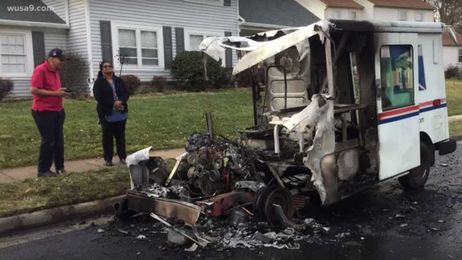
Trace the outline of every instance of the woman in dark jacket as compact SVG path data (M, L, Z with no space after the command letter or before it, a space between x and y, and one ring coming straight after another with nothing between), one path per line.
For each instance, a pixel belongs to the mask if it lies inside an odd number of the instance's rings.
M127 102L129 98L129 95L124 83L120 78L114 75L112 62L107 61L100 62L100 69L97 80L95 82L93 88L93 93L97 103L97 111L102 130L102 140L105 164L107 166L112 166L113 148L113 142L114 136L116 141L116 147L120 162L125 163L126 156L125 141L125 127L128 115L128 107Z

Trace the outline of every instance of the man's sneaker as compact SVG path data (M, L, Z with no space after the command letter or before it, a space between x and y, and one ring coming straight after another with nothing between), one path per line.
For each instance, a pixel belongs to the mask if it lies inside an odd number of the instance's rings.
M57 170L56 173L58 175L66 174L67 172L66 173L65 169L59 169L61 170Z
M38 177L56 177L57 175L57 174L51 171L46 171L48 172L38 173Z

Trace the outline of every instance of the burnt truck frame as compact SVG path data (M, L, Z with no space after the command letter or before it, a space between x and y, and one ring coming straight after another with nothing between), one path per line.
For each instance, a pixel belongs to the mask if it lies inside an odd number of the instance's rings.
M212 37L204 40L200 47L208 56L218 60L231 50L235 50L240 59L234 67L233 73L251 79L255 126L240 131L239 143L214 136L211 115L207 116L209 132L204 135L197 135L188 141L187 152L179 156L172 171L167 174L165 164L160 158L152 156L148 148L131 155L127 159L132 185L119 209L119 216L129 210L152 212L167 218L178 218L193 227L201 215L220 216L237 207L244 208L252 214L273 224L296 225L291 220L295 210L304 207L307 201L319 200L322 205L329 205L380 182L396 177L405 189L423 189L435 159L435 151L442 155L456 151L456 142L449 139L445 86L443 72L441 35L443 27L440 23L386 22L335 20L325 20L308 26L267 32L248 37ZM200 191L201 196L161 196L152 189L153 182L167 190L175 181L178 186L188 186Z

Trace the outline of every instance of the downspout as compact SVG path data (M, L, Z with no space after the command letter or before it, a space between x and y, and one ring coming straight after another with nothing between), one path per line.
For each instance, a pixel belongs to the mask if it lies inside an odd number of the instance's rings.
M93 54L92 49L91 34L90 13L90 9L89 4L90 6L90 0L85 0L85 17L86 31L87 41L88 59L89 65L88 63L89 74L87 81L90 92L91 94L92 92L92 86L95 79L94 80L93 63Z

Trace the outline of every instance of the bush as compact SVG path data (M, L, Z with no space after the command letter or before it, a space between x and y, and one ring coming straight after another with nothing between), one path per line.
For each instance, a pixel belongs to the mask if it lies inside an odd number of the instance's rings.
M88 70L87 61L78 54L74 53L66 54L66 60L64 65L60 72L62 86L72 91L70 96L73 98L80 97L88 95L88 84L86 79Z
M452 78L456 78L461 76L461 74L458 67L456 66L449 66L445 71L445 78L447 79Z
M219 87L227 83L227 79L225 71L221 66L221 62L218 62L208 57L206 66L207 68L208 83L205 78L203 64L203 57L201 52L195 51L185 51L176 56L172 63L171 70L172 76L178 81L179 85L191 90L204 90L207 86L212 85L216 87Z
M141 82L139 78L137 76L133 75L125 75L121 76L121 78L124 82L130 95L132 95L137 91L141 84Z
M163 92L165 90L166 82L166 78L162 76L154 76L151 82L152 87L156 89L158 93L159 92Z
M2 100L12 91L13 87L13 83L11 80L5 79L0 78L0 101Z

